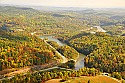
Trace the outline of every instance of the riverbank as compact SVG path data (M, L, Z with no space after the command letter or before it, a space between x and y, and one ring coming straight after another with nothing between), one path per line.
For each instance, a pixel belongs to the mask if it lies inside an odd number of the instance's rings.
M74 60L75 62L75 69L77 70L84 67L84 56L83 58L84 55L79 53L78 51L78 54L76 58L74 59L68 59L70 60ZM60 46L64 46L68 44L65 43L65 44L61 41L57 39L59 38L52 36L39 36L39 37L44 39L45 38L46 38L51 41L58 42L56 43ZM74 47L73 49L75 50ZM64 57L63 54L62 56ZM53 47L52 45L51 47ZM47 42L46 41L46 43L47 43ZM49 45L50 45L50 44L49 43ZM67 46L67 48L68 48L68 47ZM55 50L56 50L56 49L55 48Z
M6 74L2 73L4 74L0 76L2 78L0 80L9 79L13 78L15 75L23 73L21 74L27 74L28 72L33 73L33 71L34 71L38 70L36 71L42 70L42 71L46 70L44 71L48 70L58 68L58 65L61 63L65 63L69 60L66 58L61 54L53 47L45 41L44 42L48 45L54 50L55 50L55 51L58 55L59 56L63 59L61 59L59 60L55 62L56 61L54 61L41 65L28 66L23 68L18 68L18 70L14 70L11 72L10 70L10 72Z

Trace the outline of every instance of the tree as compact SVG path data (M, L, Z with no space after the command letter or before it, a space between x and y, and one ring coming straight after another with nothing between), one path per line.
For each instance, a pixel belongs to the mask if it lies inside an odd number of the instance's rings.
M88 83L91 83L90 79L89 81L88 79Z

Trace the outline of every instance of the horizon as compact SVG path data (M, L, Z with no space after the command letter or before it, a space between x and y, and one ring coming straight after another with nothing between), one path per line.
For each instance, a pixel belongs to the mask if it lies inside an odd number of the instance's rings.
M46 7L59 8L81 8L94 9L125 9L125 7L99 7L101 8L97 7L93 8L94 7L75 7L71 6L67 7L63 6L51 6L37 5L22 5L16 4L18 5L14 4L1 4L0 6L6 6L19 7L32 7L30 8L35 7Z
M48 1L49 0L44 1L46 0L37 0L37 2L34 0L29 0L23 1L25 0L20 1L12 0L1 0L0 4L2 5L6 4L5 5L9 4L7 5L22 6L40 6L55 7L70 7L85 8L125 8L125 4L124 6L125 0L118 0L120 1L114 0L106 0L104 1L100 0L102 1L98 0L77 0L79 1L73 0L72 1L73 2L67 2L70 1L72 0L70 0L65 1L67 0L60 0L60 2L56 0Z

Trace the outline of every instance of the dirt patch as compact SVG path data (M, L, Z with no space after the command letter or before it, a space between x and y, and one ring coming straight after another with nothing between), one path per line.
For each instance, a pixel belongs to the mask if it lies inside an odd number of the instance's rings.
M13 69L7 69L0 71L0 75L3 75L11 72L16 71L16 68L11 68Z
M23 73L30 71L31 67L23 67L25 68L21 68L16 71L11 72L7 74L4 74L4 76L10 76L18 74Z
M46 83L60 83L60 80L62 79L54 79L50 80L45 82Z

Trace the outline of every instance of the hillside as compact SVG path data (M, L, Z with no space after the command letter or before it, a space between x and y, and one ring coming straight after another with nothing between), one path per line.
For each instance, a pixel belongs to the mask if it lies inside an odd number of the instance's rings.
M47 45L44 41L44 40L41 39L35 36L33 36L29 34L20 34L14 33L16 34L9 33L2 31L0 31L0 70L15 68L20 68L28 66L39 65L40 65L54 61L58 60L59 58L58 54L55 54L54 50ZM56 59L53 58L55 57Z
M64 82L60 82L61 79L53 79L46 82L45 83L119 83L119 82L111 78L109 78L105 76L97 76L93 77L81 76L83 77L74 78ZM89 81L90 82L88 82L88 81Z
M106 32L112 35L121 35L125 33L125 17L124 15L125 9L115 9L115 7L112 11L112 9L90 9L82 8L79 10L78 11L76 7L73 11L72 7L71 10L50 11L43 11L47 8L45 7L40 7L44 9L42 10L36 10L38 7L37 8L33 7L30 8L26 7L22 7L4 6L0 6L0 28L1 28L8 31L24 31L31 32L36 31L40 34L72 34L71 31L74 34L79 33L81 30L86 31L86 30L91 28L91 26L94 26L101 25L101 27L108 31Z

